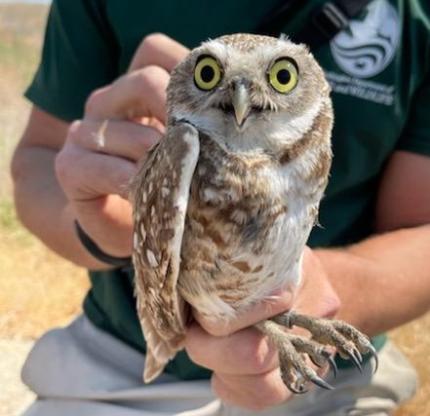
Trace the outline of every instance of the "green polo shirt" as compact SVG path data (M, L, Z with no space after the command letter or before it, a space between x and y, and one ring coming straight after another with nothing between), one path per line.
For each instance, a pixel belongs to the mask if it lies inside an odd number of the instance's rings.
M426 0L374 0L345 30L313 53L325 70L332 87L335 116L333 140L334 159L328 188L320 210L320 227L315 227L308 242L313 247L340 246L358 241L371 235L376 192L383 167L394 150L403 150L430 155L429 111L430 101L430 3ZM191 48L207 39L234 32L253 32L261 19L278 1L220 0L209 2L194 0L145 1L141 0L54 0L49 17L41 63L26 96L38 107L66 121L81 118L86 97L96 88L109 83L125 71L137 46L145 35L154 32L163 32ZM145 344L136 315L132 271L118 270L109 272L90 272L92 287L84 301L84 311L93 323L141 351L145 351ZM166 370L184 379L209 378L209 372L195 365L182 351L168 366ZM311 11L323 2L319 0L304 2L303 8L285 23L284 32L291 35L298 32ZM374 340L376 345L383 343L383 338Z

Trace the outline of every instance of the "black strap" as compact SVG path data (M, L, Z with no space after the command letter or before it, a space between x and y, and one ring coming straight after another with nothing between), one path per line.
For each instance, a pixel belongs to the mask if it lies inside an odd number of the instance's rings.
M298 34L298 40L303 43L308 44L312 49L316 49L333 38L337 34L348 26L350 20L359 14L362 10L372 0L334 0L325 3L312 14L310 23Z
M303 29L297 34L290 36L293 41L309 45L311 49L315 50L331 39L338 33L347 27L351 19L359 14L371 0L334 0L326 2L312 13ZM284 0L267 14L256 29L257 33L279 36L286 22L303 2L299 0Z
M77 235L80 241L87 251L94 257L98 260L104 263L117 267L126 267L131 265L132 261L132 257L118 257L112 256L104 252L85 232L77 221L74 222Z

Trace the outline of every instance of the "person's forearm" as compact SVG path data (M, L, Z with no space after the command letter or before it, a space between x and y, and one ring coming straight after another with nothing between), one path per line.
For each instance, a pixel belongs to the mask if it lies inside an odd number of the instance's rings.
M14 169L14 186L15 202L17 213L22 223L47 246L60 255L78 265L91 269L107 269L107 265L99 262L88 253L77 238L74 226L74 214L56 180L53 166L56 151L46 148L30 147L19 149L15 157L14 164L19 165L19 169Z
M378 235L344 249L319 249L315 251L326 269L332 283L341 299L342 307L337 317L351 323L369 335L375 335L398 326L411 320L426 312L430 306L430 226L422 226L415 228L400 230Z

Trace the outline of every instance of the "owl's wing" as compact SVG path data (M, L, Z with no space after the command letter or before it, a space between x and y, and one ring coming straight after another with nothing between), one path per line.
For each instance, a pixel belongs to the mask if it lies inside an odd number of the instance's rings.
M185 302L178 294L177 283L180 266L181 246L192 177L198 160L200 146L198 132L194 127L186 123L178 123L169 127L165 138L153 149L136 176L131 191L134 211L134 246L133 259L135 270L135 287L137 299L137 311L147 344L147 351L144 374L144 382L150 382L160 374L167 363L182 346L185 333Z

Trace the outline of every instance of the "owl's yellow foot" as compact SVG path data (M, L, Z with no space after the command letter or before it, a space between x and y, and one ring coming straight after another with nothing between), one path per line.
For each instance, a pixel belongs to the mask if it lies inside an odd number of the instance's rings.
M282 379L287 388L295 394L302 394L307 391L305 387L309 381L320 387L327 389L333 389L333 387L318 376L315 370L309 366L305 359L306 354L316 366L322 367L328 364L336 376L337 368L330 352L318 343L302 336L288 333L278 324L270 320L268 320L255 325L261 332L268 336L269 340L278 348L279 364Z
M318 343L324 345L329 345L335 347L340 356L345 359L350 359L359 370L362 371L362 354L371 354L374 358L376 363L375 372L378 366L378 359L376 351L370 341L369 338L352 326L342 321L311 317L290 311L286 313L276 316L272 320L278 324L291 329L294 326L306 329L312 335L312 339Z

